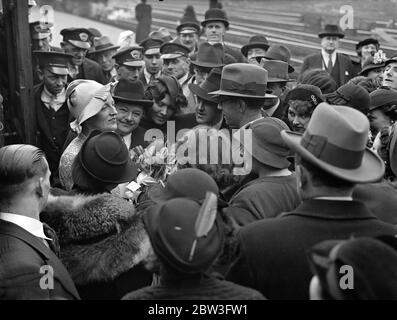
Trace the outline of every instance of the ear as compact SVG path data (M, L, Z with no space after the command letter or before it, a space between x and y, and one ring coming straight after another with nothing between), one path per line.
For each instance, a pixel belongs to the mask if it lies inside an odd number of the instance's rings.
M37 182L35 191L39 198L42 198L44 195L44 188L43 183L44 185L44 179L41 177Z
M43 82L44 78L44 72L43 70L38 68L36 71L37 73L37 75L40 81Z
M239 103L238 110L240 113L244 113L246 111L247 107L246 102L240 99L238 101Z

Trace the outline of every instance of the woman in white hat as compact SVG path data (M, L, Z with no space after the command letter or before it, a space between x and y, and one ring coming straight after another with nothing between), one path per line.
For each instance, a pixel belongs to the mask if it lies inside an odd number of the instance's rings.
M72 130L79 134L68 146L63 153L60 160L59 173L60 180L62 187L69 192L73 187L72 172L72 164L81 147L89 134L92 130L109 131L115 131L117 128L117 113L111 93L111 85L104 86L92 80L75 80L68 86L66 94L67 101L70 112L75 119L70 125Z

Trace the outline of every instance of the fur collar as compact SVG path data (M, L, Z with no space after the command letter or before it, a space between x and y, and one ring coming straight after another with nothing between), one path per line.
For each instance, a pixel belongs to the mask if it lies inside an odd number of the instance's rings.
M139 215L137 215L134 206L125 200L110 194L101 194L103 195L87 196L82 195L51 197L45 210L41 215L41 219L52 227L58 233L61 249L61 259L69 271L76 285L83 285L95 281L110 281L128 270L141 263L145 263L152 251L149 239Z

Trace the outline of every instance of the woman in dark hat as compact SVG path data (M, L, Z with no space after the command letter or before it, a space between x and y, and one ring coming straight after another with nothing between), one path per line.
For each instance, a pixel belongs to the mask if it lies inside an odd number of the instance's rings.
M121 137L113 132L105 132L93 131L86 140L73 164L72 172L74 183L74 188L70 195L52 198L40 218L54 228L59 236L61 251L61 259L69 271L80 294L83 299L119 299L128 292L149 285L152 281L152 274L144 268L144 264L150 253L150 243L139 216L131 203L110 193L118 184L134 180L136 176L136 168L129 157L128 151Z

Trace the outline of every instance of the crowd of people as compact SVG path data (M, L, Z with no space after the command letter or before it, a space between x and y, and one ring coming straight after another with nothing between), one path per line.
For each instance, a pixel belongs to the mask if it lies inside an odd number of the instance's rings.
M98 30L77 27L61 30L63 40L59 48L51 46L51 25L31 22L35 91L33 104L37 117L37 145L14 144L0 148L0 299L121 299L128 300L191 299L224 300L307 299L356 300L397 299L397 66L397 55L386 58L377 39L364 39L357 44L357 57L353 59L337 51L344 34L337 25L326 25L319 35L322 51L305 58L299 74L291 64L291 51L285 45L273 44L262 35L253 36L239 51L223 43L230 24L226 11L210 7L201 23L197 20L193 7L189 6L178 23L175 39L165 27L146 34L141 27L137 44L131 31L124 32L116 45Z

